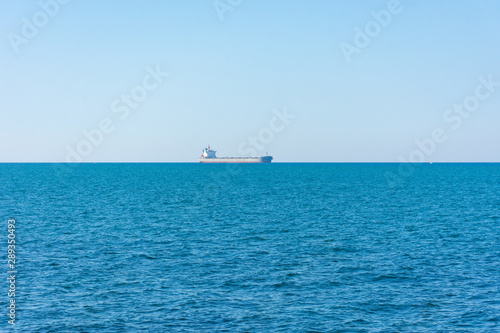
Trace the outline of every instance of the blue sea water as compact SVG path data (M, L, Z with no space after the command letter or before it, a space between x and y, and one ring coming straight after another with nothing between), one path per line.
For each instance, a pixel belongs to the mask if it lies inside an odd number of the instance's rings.
M17 275L16 280L16 329L20 332L464 332L500 332L500 164L430 164L413 166L411 172L402 172L399 164L273 164L266 165L136 164L0 164L0 219L4 221L2 241L7 275L7 219L16 218ZM7 285L0 284L2 311L0 331L14 330L7 322ZM388 180L387 174L399 175L397 187Z

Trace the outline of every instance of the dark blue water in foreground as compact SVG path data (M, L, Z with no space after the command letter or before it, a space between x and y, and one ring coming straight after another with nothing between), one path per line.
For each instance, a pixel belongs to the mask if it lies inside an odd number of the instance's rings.
M177 332L495 332L500 332L500 164L439 164L414 166L410 173L396 164L282 164L233 166L188 164L90 164L74 166L42 164L2 164L0 168L0 218L4 226L2 240L4 271L6 277L7 219L14 216L17 221L17 329L21 332L117 332L126 331ZM0 283L1 304L0 331L10 330L6 314L8 282ZM397 175L397 187L391 180L389 175Z

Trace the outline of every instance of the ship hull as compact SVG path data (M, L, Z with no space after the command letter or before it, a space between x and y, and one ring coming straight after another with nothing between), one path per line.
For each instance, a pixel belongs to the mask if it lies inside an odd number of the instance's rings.
M272 156L264 156L260 157L252 157L242 158L234 157L216 158L218 157L212 158L200 158L199 161L201 163L271 163L272 159L273 159Z

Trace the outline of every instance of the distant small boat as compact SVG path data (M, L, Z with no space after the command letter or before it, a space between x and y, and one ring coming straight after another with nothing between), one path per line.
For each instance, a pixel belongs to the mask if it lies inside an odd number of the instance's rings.
M200 163L271 163L273 157L268 155L259 157L216 157L216 151L212 150L209 145L207 149L205 147L199 160Z

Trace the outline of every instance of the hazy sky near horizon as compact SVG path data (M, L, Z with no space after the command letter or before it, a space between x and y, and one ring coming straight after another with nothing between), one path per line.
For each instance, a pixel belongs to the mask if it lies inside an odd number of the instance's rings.
M500 44L496 38L500 28L500 1L435 1L425 0L377 1L204 0L192 1L85 1L73 0L61 5L56 0L26 1L5 0L0 3L0 68L0 162L53 161L77 160L76 153L84 162L109 161L195 162L207 143L217 150L219 156L237 156L254 151L259 156L269 152L277 162L352 162L416 160L423 156L425 161L499 161L500 131Z

